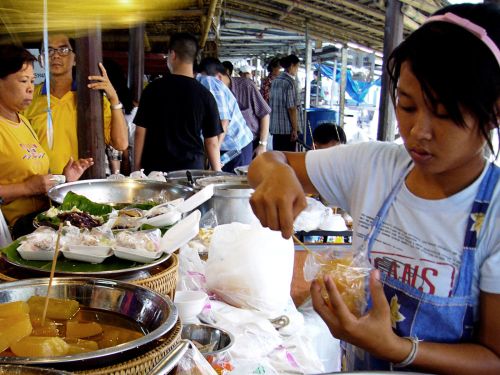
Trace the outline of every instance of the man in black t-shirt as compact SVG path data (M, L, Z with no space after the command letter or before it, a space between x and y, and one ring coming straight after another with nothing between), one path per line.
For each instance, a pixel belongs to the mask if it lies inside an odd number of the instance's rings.
M220 172L220 150L217 136L223 132L219 119L219 115L216 102L210 91L193 78L193 65L197 52L197 41L194 36L184 33L171 35L168 54L167 63L172 74L156 80L149 84L143 92L134 122L136 126L135 141L135 171L143 167L146 173L153 171L171 171L185 169L204 169L204 148L212 169Z

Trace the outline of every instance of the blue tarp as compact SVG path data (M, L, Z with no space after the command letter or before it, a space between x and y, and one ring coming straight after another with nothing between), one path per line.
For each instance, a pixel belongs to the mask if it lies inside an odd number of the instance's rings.
M373 86L381 86L381 80L380 78L374 81L368 82L358 81L353 79L351 71L347 69L347 76L346 91L357 104L363 103L369 90ZM321 64L322 65L314 64L315 69L321 69L321 75L326 77L333 80L333 67ZM341 73L340 69L337 69L335 79L336 82L340 82Z

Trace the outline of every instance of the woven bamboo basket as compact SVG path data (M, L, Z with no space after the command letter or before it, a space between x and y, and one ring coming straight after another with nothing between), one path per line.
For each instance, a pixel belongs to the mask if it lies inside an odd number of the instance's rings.
M177 282L178 272L179 263L177 255L173 253L170 258L166 261L168 264L165 269L158 273L147 278L136 280L131 280L130 282L137 285L147 287L159 293L164 295L168 295L173 302Z
M148 277L140 279L135 279L127 280L131 283L141 286L147 287L161 294L169 296L173 301L177 282L179 262L177 256L174 252L169 259L165 261L165 264L162 264L162 269L158 272ZM2 269L0 266L0 282L9 282L16 281L19 279L25 279L31 277L24 273L21 278L17 273L18 279L8 273L8 270Z
M115 365L74 372L74 374L97 375L144 375L151 371L154 366L180 343L181 337L181 330L182 326L180 320L177 320L176 324L168 334L164 337L164 341L157 347L142 355L122 363L119 363Z

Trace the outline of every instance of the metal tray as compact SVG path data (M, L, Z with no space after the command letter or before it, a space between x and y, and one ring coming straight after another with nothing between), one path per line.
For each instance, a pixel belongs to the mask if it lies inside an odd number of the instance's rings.
M52 188L48 191L48 195L51 200L57 203L62 203L66 194L71 191L77 194L82 195L94 202L120 206L137 203L143 203L156 200L161 196L166 200L173 200L179 198L186 198L192 195L194 191L188 186L159 181L138 179L131 179L127 178L120 180L108 180L104 179L82 180L58 185Z
M156 269L170 258L171 254L164 254L163 256L153 262L139 265L128 268L102 271L87 271L75 272L56 270L54 275L56 276L94 277L109 278L116 280L132 280L143 279L151 276L154 269ZM2 253L2 259L9 265L14 267L19 271L27 271L31 275L35 274L41 277L50 275L50 268L47 269L20 263L14 260L8 258L6 254ZM83 263L76 261L69 261L75 263ZM44 262L48 264L52 262Z

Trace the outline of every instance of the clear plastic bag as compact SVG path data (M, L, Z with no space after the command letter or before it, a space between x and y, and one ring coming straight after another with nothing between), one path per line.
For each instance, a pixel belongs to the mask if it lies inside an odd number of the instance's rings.
M225 302L237 307L254 309L266 313L270 319L282 315L283 310L287 307L293 273L294 255L293 241L282 238L280 233L267 228L234 222L236 223L220 225L215 228L210 245L206 270L207 288Z
M178 363L176 368L175 375L217 375L217 373L196 347L193 344L187 351Z
M336 247L332 246L318 252L309 253L304 266L304 277L306 281L318 280L323 287L322 294L326 301L330 300L324 284L324 276L329 275L334 282L343 300L351 312L355 315L359 317L365 312L368 298L367 291L368 278L372 268L366 257L364 251L354 257L352 249L340 246Z
M6 247L12 243L12 238L6 221L0 208L0 248L2 248Z

